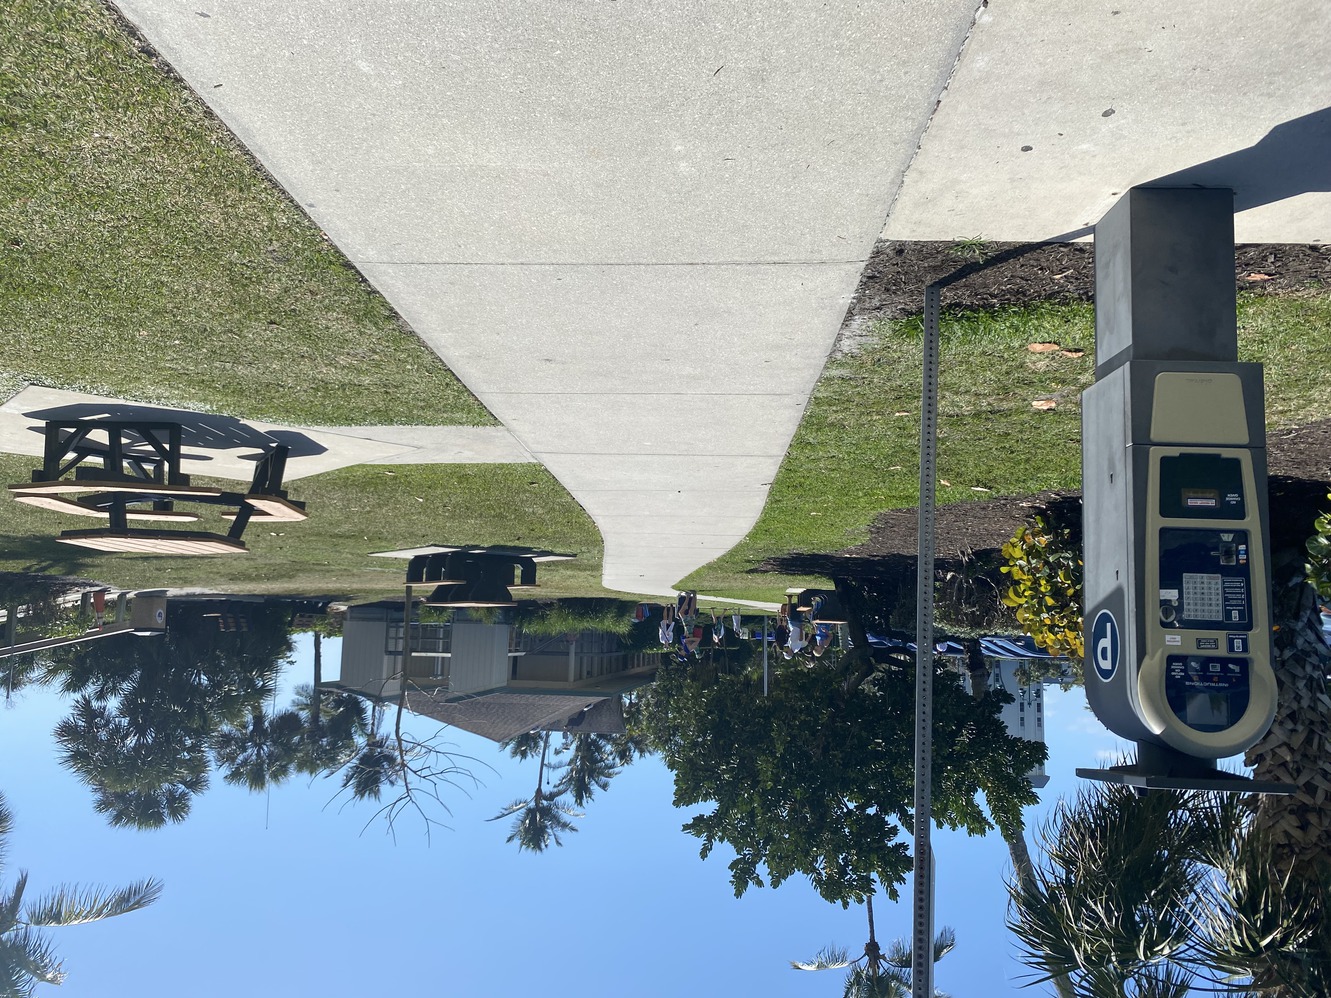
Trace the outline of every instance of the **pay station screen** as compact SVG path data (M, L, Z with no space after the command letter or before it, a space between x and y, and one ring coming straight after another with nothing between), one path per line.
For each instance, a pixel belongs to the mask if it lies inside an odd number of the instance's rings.
M1216 454L1191 453L1162 458L1160 465L1160 516L1177 520L1190 518L1240 520L1246 516L1242 480L1242 467L1239 459Z
M1161 528L1159 550L1160 622L1163 627L1203 630L1237 629L1250 630L1252 625L1251 584L1248 531L1180 528Z
M1165 691L1170 708L1180 720L1195 730L1206 732L1222 731L1230 727L1240 719L1247 709L1249 700L1249 664L1247 659L1201 656L1174 655L1166 659Z

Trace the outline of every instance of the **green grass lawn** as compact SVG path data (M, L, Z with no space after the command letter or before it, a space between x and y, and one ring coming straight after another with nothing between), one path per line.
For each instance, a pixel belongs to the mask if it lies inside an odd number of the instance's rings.
M305 522L265 525L252 523L244 535L250 554L207 557L168 557L107 555L58 543L54 539L61 530L93 528L98 521L35 509L0 495L0 572L34 572L90 577L122 588L197 587L227 592L331 594L370 598L401 592L407 562L369 557L369 553L435 543L524 545L577 554L577 560L541 566L536 597L601 596L601 541L593 522L544 469L534 464L487 465L356 466L288 483L291 497L307 502L310 516ZM0 456L0 473L8 483L27 480L35 459L5 455ZM205 519L185 528L223 533L229 528L217 507L181 505L181 509L203 512ZM193 483L209 484L201 475Z
M6 397L26 382L296 425L407 423L486 425L495 421L275 185L270 183L228 131L209 115L194 93L151 63L98 0L17 0L5 4L0 43L0 321L5 350L0 363L0 390Z
M921 377L921 326L918 320L878 323L861 353L829 361L756 526L739 546L684 580L681 585L740 598L773 599L788 585L810 585L810 579L747 573L765 559L793 552L833 552L864 540L874 515L883 510L917 506ZM1090 305L1038 305L994 312L945 315L941 326L938 489L940 504L1080 487L1080 392L1094 380L1094 314ZM1299 425L1331 415L1331 294L1312 290L1292 297L1239 296L1240 359L1265 363L1268 425L1273 428ZM1033 353L1028 344L1054 341L1075 357L1061 351ZM1054 409L1041 412L1031 402L1054 401Z

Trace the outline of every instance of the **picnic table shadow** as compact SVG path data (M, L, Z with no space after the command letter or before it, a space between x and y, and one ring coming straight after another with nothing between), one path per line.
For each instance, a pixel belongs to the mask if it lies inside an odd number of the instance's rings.
M182 427L182 447L190 449L181 459L196 462L205 462L213 460L206 452L210 450L229 450L245 447L255 447L254 453L241 455L242 460L260 461L271 450L274 442L289 446L289 458L307 457L325 453L327 448L303 432L294 429L258 430L235 417L141 404L73 403L25 411L24 417L44 422L60 420L102 420L177 423ZM30 431L39 435L44 434L44 426L32 426Z

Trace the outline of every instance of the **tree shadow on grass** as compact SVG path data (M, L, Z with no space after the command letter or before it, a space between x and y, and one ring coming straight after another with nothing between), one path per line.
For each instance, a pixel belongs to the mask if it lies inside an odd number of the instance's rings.
M99 565L104 564L104 558L86 550L58 542L54 537L4 534L0 536L0 552L12 563L22 563L14 570L50 576L72 576L85 577L96 574Z

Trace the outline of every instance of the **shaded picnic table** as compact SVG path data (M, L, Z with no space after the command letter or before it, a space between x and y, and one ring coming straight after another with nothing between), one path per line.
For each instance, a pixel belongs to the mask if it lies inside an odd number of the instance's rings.
M571 560L577 556L533 548L497 545L477 546L438 544L395 552L378 552L375 557L408 557L406 586L433 585L435 589L423 600L426 606L457 608L509 607L516 605L511 595L513 589L532 589L537 587L537 566L543 562Z
M57 541L102 552L173 555L206 555L247 553L241 538L249 522L293 522L306 519L305 504L291 499L282 487L289 447L278 442L258 460L248 492L193 486L181 467L181 424L168 422L93 419L89 420L53 420L46 422L43 466L32 473L32 481L8 486L17 501L55 512L109 520L108 527L60 532ZM222 515L233 522L227 533L131 528L130 521L192 522L200 519L197 513L175 509L178 502L235 507Z

